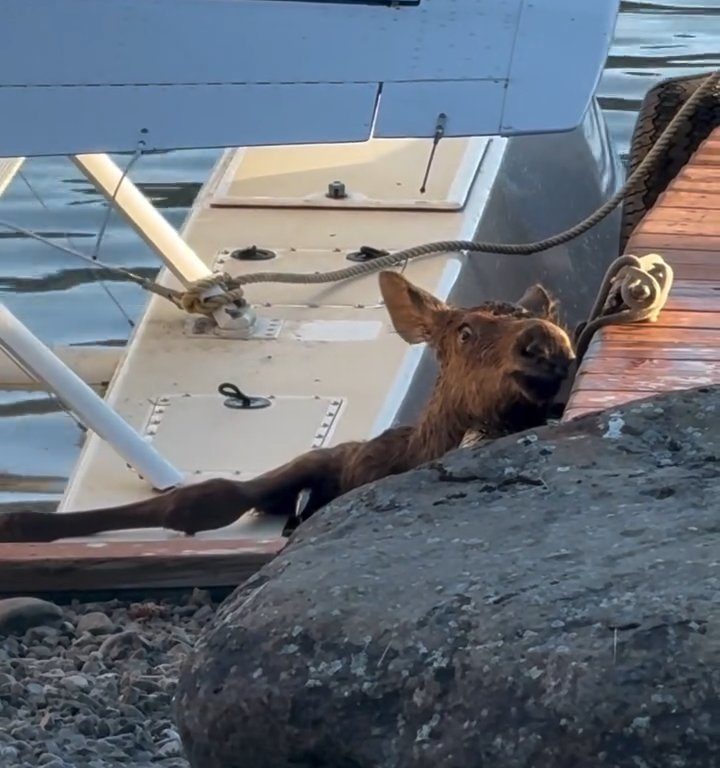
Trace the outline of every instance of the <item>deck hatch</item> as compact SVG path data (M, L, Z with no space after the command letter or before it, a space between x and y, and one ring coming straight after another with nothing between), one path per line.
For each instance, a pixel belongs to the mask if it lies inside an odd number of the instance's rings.
M376 139L360 143L250 148L237 153L213 191L211 202L212 207L325 208L437 210L458 211L464 206L490 140L485 138L457 139L441 140L435 154L424 195L419 192L433 142L425 139ZM328 196L328 186L337 181L342 182L348 196L337 199Z
M186 394L161 396L155 401L145 425L144 433L164 456L182 471L190 473L255 474L266 471L293 459L308 450L325 446L330 439L341 414L343 399L317 396L268 396L273 403L270 407L257 410L230 409L224 405L225 397L221 395ZM262 451L249 435L264 435Z

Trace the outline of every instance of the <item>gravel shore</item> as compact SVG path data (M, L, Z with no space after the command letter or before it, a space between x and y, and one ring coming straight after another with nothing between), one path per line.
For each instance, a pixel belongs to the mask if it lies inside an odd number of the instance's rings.
M207 592L199 590L181 598L134 602L118 600L93 603L74 602L60 606L27 598L0 599L0 768L113 768L120 766L138 768L188 768L172 718L172 700L181 663L204 624L213 616L216 606Z

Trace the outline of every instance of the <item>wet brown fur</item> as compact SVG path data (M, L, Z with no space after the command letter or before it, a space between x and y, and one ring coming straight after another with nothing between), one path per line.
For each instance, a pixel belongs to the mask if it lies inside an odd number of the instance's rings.
M437 458L459 445L468 429L493 438L542 424L575 356L566 332L558 324L556 303L539 284L529 288L516 305L493 302L469 309L452 308L393 271L379 274L381 292L396 332L409 344L427 342L438 358L439 373L435 388L416 425L391 428L369 441L346 443L305 453L287 464L248 481L216 479L185 486L147 500L118 507L60 514L48 512L15 512L0 516L0 541L45 541L132 528L167 528L189 534L228 526L250 509L287 518L297 524L340 495L385 476L401 473ZM310 495L298 519L294 515L298 498L304 490Z

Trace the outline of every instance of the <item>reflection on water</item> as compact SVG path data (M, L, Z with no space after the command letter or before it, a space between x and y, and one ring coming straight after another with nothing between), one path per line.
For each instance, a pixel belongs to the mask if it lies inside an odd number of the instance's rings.
M142 290L109 274L98 275L74 259L35 242L0 230L0 298L37 334L48 343L122 343L130 329L127 317L134 318L146 301ZM601 101L621 154L626 152L639 103L646 91L663 77L706 71L720 66L720 0L633 0L624 3L609 61L600 87ZM76 424L42 393L0 392L0 507L30 499L45 503L57 497L75 459L83 436ZM65 158L29 160L23 171L28 184L18 179L0 202L1 215L26 228L39 229L46 237L88 248L102 223L105 208L99 195ZM134 166L131 177L176 228L180 226L194 197L217 157L216 151L159 152L145 157ZM100 257L104 262L123 266L148 277L157 270L157 260L129 228L113 217L106 233ZM97 277L101 277L124 312L117 310ZM123 166L128 158L117 158Z
M600 90L609 125L622 152L626 151L634 123L636 111L643 96L650 87L663 78L707 71L720 67L720 55L717 44L720 34L720 0L632 0L623 3L610 56Z

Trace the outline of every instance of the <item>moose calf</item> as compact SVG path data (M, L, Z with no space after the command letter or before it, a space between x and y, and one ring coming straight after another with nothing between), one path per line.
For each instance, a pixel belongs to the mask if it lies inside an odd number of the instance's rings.
M391 428L369 441L348 442L329 448L313 450L280 467L248 481L213 479L179 488L147 500L117 507L67 513L37 512L14 512L0 516L0 541L50 541L61 538L86 536L105 531L159 527L191 534L230 525L249 509L285 517L297 524L334 499L355 488L390 475L401 473L437 458L459 445L468 431L492 439L543 424L575 357L567 334L558 324L556 303L540 285L531 286L516 304L490 302L465 310L449 306L393 271L379 273L380 289L395 330L408 344L427 343L438 359L439 373L433 392L416 425ZM309 496L298 518L295 514L298 497L304 490Z

